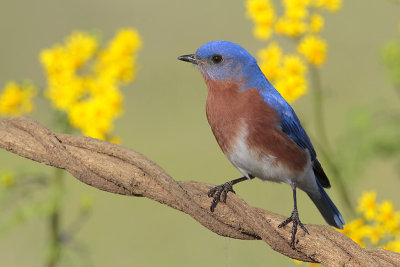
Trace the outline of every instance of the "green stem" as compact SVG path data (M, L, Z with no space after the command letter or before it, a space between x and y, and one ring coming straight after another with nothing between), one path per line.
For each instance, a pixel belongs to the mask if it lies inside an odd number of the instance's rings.
M50 253L46 265L48 267L53 267L57 266L60 258L61 246L61 238L60 240L61 232L60 226L61 208L61 196L63 188L63 170L56 168L54 174L52 181L52 205L53 205L51 213L49 216L49 231L50 239L49 243L50 247Z
M351 198L346 186L339 168L331 157L331 155L334 155L333 151L331 148L326 130L324 111L323 107L324 105L324 99L322 89L322 85L319 71L315 66L310 66L311 82L312 87L313 91L314 117L317 135L319 140L320 144L323 144L321 151L322 155L326 162L328 167L332 173L338 186L338 190L345 204L346 209L353 217L355 214L355 210L351 202Z
M310 66L311 80L313 91L314 117L317 135L323 145L329 149L326 150L331 151L331 150L328 138L324 121L324 111L323 107L324 103L324 99L322 91L322 85L321 81L320 74L317 68L313 66Z
M330 157L325 149L322 148L322 146L319 146L319 151L322 155L326 163L328 168L329 168L335 179L336 184L338 187L338 191L340 195L340 196L344 202L346 209L346 210L349 214L350 215L354 217L356 215L355 213L355 209L351 201L349 192L343 180L342 175L338 167L337 166Z

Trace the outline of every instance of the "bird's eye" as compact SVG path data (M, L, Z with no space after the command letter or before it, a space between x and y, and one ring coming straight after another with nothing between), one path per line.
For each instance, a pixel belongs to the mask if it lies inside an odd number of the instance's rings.
M221 55L215 54L217 55L213 55L211 58L211 60L214 64L218 64L222 62L223 61L223 57Z

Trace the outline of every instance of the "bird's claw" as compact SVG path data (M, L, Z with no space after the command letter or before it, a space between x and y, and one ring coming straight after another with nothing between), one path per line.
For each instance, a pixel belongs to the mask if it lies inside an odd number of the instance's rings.
M297 209L294 209L292 212L291 216L289 217L284 221L280 224L279 223L278 227L281 228L287 225L288 223L293 222L291 240L291 246L294 250L295 248L295 236L296 236L298 224L303 230L303 231L309 234L308 230L306 228L300 220Z
M208 191L208 195L209 197L213 197L213 199L210 206L210 211L213 213L217 205L221 200L225 203L226 203L227 196L228 192L232 192L232 193L236 194L232 186L233 186L232 181L220 185L213 188Z

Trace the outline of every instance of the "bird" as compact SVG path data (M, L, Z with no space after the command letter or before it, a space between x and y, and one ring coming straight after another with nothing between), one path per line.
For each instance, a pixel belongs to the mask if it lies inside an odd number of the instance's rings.
M294 110L267 79L259 67L255 58L241 46L232 42L219 40L209 42L199 47L195 53L179 56L179 60L192 63L200 70L207 87L206 114L211 129L221 149L228 159L243 176L215 187L208 191L208 196L213 198L210 207L212 213L220 201L226 202L228 193L235 193L233 185L256 177L264 181L289 184L292 190L294 206L291 215L277 227L281 228L292 222L291 237L290 241L291 247L295 250L295 239L298 226L308 234L308 230L300 220L297 206L296 189L301 189L309 196L329 225L342 229L345 223L341 214L324 189L331 186L329 180L317 158L316 152L306 132L302 126Z

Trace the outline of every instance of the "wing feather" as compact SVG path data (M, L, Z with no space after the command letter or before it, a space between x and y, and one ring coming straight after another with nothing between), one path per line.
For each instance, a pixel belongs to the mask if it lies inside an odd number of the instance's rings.
M328 188L330 187L330 182L317 158L315 150L307 134L303 128L297 116L292 108L283 98L277 91L270 90L262 92L264 99L268 104L273 106L280 116L281 122L281 130L286 134L299 146L304 149L307 149L310 154L313 164L313 168L315 175L323 187Z

